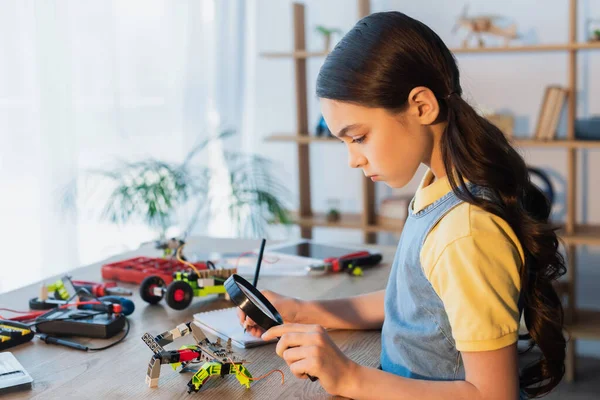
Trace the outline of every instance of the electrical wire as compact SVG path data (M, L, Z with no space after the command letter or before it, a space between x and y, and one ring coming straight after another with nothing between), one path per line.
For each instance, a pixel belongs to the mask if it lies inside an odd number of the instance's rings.
M33 323L28 326L31 328L37 328L39 325L50 322L72 320L85 319L99 315L108 314L108 312L104 311L100 311L96 313L91 313L83 316L75 317L56 318L56 319L38 321ZM125 332L122 337L110 344L102 347L96 348L87 347L87 351L100 351L105 350L114 346L120 343L128 336L130 329L130 323L127 317L123 316L126 325Z
M105 350L114 346L120 343L128 336L130 329L130 324L128 318L124 317L125 319L126 329L125 327L125 332L121 338L110 344L102 347L96 348L88 348L88 351L100 351Z
M282 378L281 384L283 385L284 383L284 372L278 369L274 369L258 377L254 378L246 375L238 366L228 355L227 358L232 364L236 370L238 374L240 374L244 376L251 381L257 381L267 377L268 376L275 372L279 372L281 374Z
M0 311L7 311L12 313L23 314L28 314L32 312L30 311L21 311L5 308L0 308Z
M72 316L63 318L59 318L48 320L37 321L40 317L51 312L54 312L57 308L62 309L74 306L103 304L103 302L97 297L84 288L79 288L66 302L66 304L59 305L58 307L49 310L36 312L15 310L6 308L0 308L0 311L6 311L17 314L28 314L18 317L8 318L7 320L19 321L24 322L29 322L29 327L33 329L44 323L57 321L74 320L92 318L98 315L109 314L107 311L100 311L96 313L91 313L77 317ZM126 324L125 332L122 337L110 344L99 348L93 348L87 347L87 351L101 351L112 347L120 343L128 336L130 329L130 323L127 317L123 316ZM75 297L81 293L95 299L94 301L79 301L72 303L71 302ZM0 319L5 319L1 315Z
M9 309L0 309L3 310L19 314L24 314L24 315L8 318L8 320L23 322L24 321L34 321L40 317L48 313L57 309L62 309L67 308L73 306L88 305L103 304L99 301L84 301L82 302L70 303L61 305L55 308L49 310L29 312L13 310ZM0 317L0 319L6 319L1 317Z
M192 268L199 277L201 275L199 271L196 267L196 266L189 262L182 259L181 256L181 252L185 244L183 244L177 248L176 255L177 260L185 265L186 265Z
M94 304L102 304L101 300L96 296L91 293L85 288L79 288L69 299L65 301L66 304L59 305L59 308L64 308L75 305ZM56 309L57 308L53 308L48 310L40 311L21 311L5 308L0 308L0 310L11 312L17 314L26 314L24 315L15 317L7 318L0 317L2 319L13 320L11 321L28 322L34 321L39 317ZM96 302L84 302L70 303L78 294L83 294L88 297L92 297Z
M249 252L244 252L239 255L236 261L236 268L240 267L239 266L239 262L241 258L247 255L257 255L257 253L252 251L247 251ZM279 261L279 257L274 257L270 259L266 257L263 256L262 262L268 264L273 264Z
M181 252L185 244L181 244L177 249L176 254L176 259L180 262L190 267L195 271L198 276L200 276L200 272L195 265L181 258ZM236 260L236 270L239 266L239 263L241 258L247 255L257 255L257 253L252 251L247 251L249 252L244 252L239 255ZM279 261L279 257L274 257L270 259L263 257L262 262L269 264L273 264ZM211 261L207 261L207 269L216 269L215 264Z

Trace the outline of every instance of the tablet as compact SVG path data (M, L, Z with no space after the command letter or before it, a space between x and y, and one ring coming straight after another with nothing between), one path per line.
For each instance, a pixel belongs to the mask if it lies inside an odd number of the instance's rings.
M307 239L302 239L295 241L287 242L271 246L267 245L264 252L260 273L261 276L276 275L286 275L299 276L311 274L311 267L322 265L326 258L335 257L340 257L360 251L369 251L370 254L380 254L380 252L368 250L364 248L319 242ZM255 249L254 254L238 258L227 258L221 261L228 267L236 267L240 275L252 277L256 269L258 249Z
M372 254L380 254L380 252L368 250L364 248L351 247L314 242L313 240L303 239L296 242L277 245L265 248L271 253L275 253L293 256L313 259L317 262L323 261L324 259L334 257L341 257L359 251L368 251Z

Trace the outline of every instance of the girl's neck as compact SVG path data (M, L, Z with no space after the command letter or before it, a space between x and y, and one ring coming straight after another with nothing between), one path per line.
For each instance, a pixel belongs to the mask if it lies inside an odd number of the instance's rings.
M432 150L428 160L424 163L429 167L432 172L434 177L431 183L435 182L435 181L445 177L447 175L446 170L444 166L442 155L441 146L441 139L446 127L446 123L438 123L430 127L432 133L433 143Z

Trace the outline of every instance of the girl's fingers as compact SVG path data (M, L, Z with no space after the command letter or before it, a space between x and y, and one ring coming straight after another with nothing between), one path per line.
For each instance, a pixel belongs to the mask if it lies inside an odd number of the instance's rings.
M282 357L286 362L289 365L306 358L316 355L317 351L318 350L316 346L304 346L300 347L295 347L286 349L283 353Z
M252 326L254 327L250 327L245 331L247 332L254 336L258 338L260 338L264 330L257 326Z
M287 333L282 336L278 342L276 348L276 353L281 357L283 357L283 354L288 348L312 346L320 343L319 340L318 334L313 332L305 333L299 333L295 332L293 333Z
M325 329L318 325L311 325L292 323L275 326L269 329L265 334L264 339L268 340L276 337L280 337L287 333L296 332L309 332L324 333Z
M303 359L290 365L290 370L297 378L304 379L308 378L309 373L313 377L316 375L310 373L310 368L313 364L307 359Z
M302 333L287 333L281 337L276 346L276 352L278 356L283 357L283 352L287 350L288 348L293 347L297 347L302 345L306 343L306 334Z

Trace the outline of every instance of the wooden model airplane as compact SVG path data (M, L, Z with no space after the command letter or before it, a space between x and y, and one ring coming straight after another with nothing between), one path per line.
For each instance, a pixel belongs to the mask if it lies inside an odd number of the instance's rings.
M504 45L507 46L510 40L518 38L516 23L506 27L501 27L496 22L504 17L498 16L486 15L471 17L467 17L467 12L468 4L463 9L461 16L457 20L453 30L454 34L459 27L466 28L469 32L463 41L463 47L467 47L472 36L476 36L479 47L484 47L484 42L482 38L483 33L504 38Z

